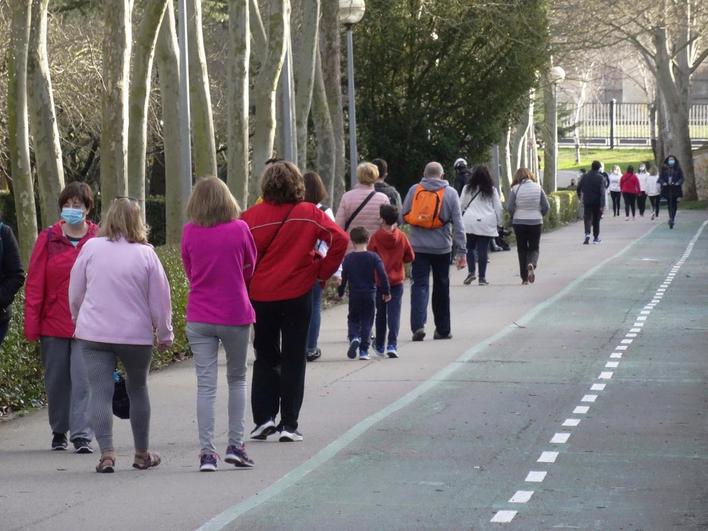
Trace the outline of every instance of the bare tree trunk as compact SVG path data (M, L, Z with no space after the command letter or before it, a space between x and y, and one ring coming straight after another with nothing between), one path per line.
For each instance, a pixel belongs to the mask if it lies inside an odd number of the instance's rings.
M40 195L40 206L42 225L47 226L54 222L57 216L57 199L64 186L64 175L61 150L50 76L47 49L47 20L48 0L32 0L30 36L27 65L30 128L34 143L37 175Z
M327 96L322 69L321 53L318 44L316 56L315 80L312 105L312 115L317 143L317 162L316 167L326 186L330 197L329 200L334 207L335 192L335 175L336 161L335 138L331 115L328 105Z
M322 12L320 31L320 42L324 83L326 88L328 104L333 126L335 142L335 167L334 171L335 185L335 196L331 200L336 203L345 190L346 160L342 92L341 59L341 51L338 15L338 2L326 1L321 4Z
M127 195L128 190L127 167L128 127L128 99L131 47L131 0L104 0L104 23L105 21L103 48L103 103L101 145L101 187L102 209L107 209L114 197Z
M544 157L543 188L547 194L555 192L557 188L557 125L556 98L555 92L556 88L552 80L547 76L543 89L544 107Z
M8 106L8 141L12 179L12 187L15 205L21 259L24 264L28 264L32 249L37 236L36 208L30 162L27 101L27 67L31 17L31 0L18 1L12 3L11 40L7 58L8 74L7 102Z
M507 201L509 199L511 187L511 181L513 176L511 146L511 127L508 126L500 141L500 158L501 158L500 179L501 189Z
M195 172L197 177L218 175L214 130L208 71L203 37L201 0L188 0L187 5L188 27L190 95L191 111L194 166Z
M252 145L253 150L252 171L254 176L250 184L250 196L257 197L257 189L258 177L264 168L266 160L272 157L275 137L275 95L278 81L285 57L286 45L285 39L286 29L285 25L289 23L290 0L270 0L271 9L267 20L268 34L268 45L267 54L255 81L255 127Z
M293 21L297 21L297 25L292 28L293 40L292 45L294 69L296 122L297 128L298 163L303 167L307 167L308 120L312 104L315 75L315 62L318 48L320 9L320 0L296 0L293 5Z
M145 0L142 20L137 33L132 52L132 70L130 78L129 101L128 172L128 188L131 196L139 201L144 216L145 214L146 167L147 131L147 121L153 62L158 33L167 5L167 0Z
M165 174L166 240L167 244L176 244L180 242L185 208L182 191L182 173L180 162L179 65L178 45L174 13L172 2L168 2L168 6L161 25L157 43L156 54L162 105L164 149L165 161Z
M249 174L249 100L250 20L249 0L230 0L229 7L229 32L228 93L228 186L243 208L248 204Z

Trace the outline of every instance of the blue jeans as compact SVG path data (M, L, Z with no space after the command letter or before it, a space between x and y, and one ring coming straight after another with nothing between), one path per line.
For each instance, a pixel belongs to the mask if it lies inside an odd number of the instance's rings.
M391 299L387 304L383 300L383 293L381 289L377 289L376 302L376 348L381 351L387 346L397 346L397 338L400 327L400 317L404 283L390 287ZM384 343L386 336L387 325L388 327L388 338L387 343Z
M475 256L477 260L479 269L479 279L485 279L488 260L488 253L490 242L493 237L485 236L481 236L470 234L466 234L467 244L467 255L468 269L469 273L474 275L475 271Z
M411 311L411 328L413 332L424 327L427 320L427 310L429 294L429 278L431 270L433 278L432 301L432 308L436 330L443 335L449 334L451 330L450 315L449 280L450 253L440 254L416 253L412 266Z
M370 344L371 331L374 323L375 309L376 304L375 300L376 292L349 292L348 321L348 338L350 341L357 337L360 341L360 351L367 351Z
M312 300L312 308L307 336L306 352L314 352L317 348L321 322L321 309L322 289L319 281L316 281L310 293Z

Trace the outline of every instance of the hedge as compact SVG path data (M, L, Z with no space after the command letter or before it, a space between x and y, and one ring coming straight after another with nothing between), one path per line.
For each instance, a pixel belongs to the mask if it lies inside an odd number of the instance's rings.
M25 340L23 334L23 318L24 290L20 290L13 304L11 323L7 336L0 350L0 417L12 411L19 411L42 406L45 402L43 375L38 343L30 343ZM185 333L185 315L188 287L184 274L179 249L170 247L155 248L167 275L171 289L173 312L172 316L175 340L171 350L164 352L154 351L151 368L156 369L170 364L190 354Z

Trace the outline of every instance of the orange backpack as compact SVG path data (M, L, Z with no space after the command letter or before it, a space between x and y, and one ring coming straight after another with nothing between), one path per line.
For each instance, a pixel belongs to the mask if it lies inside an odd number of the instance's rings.
M426 190L420 183L416 188L413 197L410 211L403 218L406 223L415 226L428 229L434 229L443 227L446 222L441 221L440 214L443 204L443 199L445 191L444 187L436 191Z

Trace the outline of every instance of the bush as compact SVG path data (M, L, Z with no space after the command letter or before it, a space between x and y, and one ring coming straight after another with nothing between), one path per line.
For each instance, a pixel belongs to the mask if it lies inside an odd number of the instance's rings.
M549 211L544 219L544 230L548 230L556 228L562 225L576 221L578 219L579 205L579 200L576 193L572 191L558 191L548 195L549 207Z
M30 343L25 340L23 333L23 320L24 290L20 290L13 304L11 323L7 336L0 350L0 416L13 412L42 406L46 399L44 391L43 374L38 343ZM184 273L179 249L172 247L162 247L155 249L165 269L170 285L172 300L175 340L172 348L165 352L154 352L151 368L156 369L169 365L176 360L180 360L190 353L185 331L185 315L188 287Z

